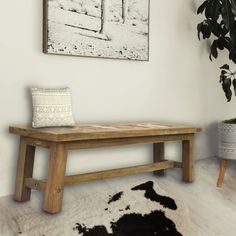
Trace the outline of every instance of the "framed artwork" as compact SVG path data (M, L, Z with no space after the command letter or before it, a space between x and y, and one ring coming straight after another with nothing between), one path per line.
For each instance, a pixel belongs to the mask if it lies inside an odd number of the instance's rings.
M105 58L122 59L145 61L149 61L149 30L150 0L44 0L44 29L43 52L49 54L54 54Z

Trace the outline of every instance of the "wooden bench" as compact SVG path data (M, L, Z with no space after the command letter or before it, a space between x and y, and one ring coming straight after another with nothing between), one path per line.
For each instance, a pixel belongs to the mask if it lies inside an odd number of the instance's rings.
M88 181L139 173L144 172L153 172L158 175L162 175L164 169L175 168L182 168L182 180L188 182L192 182L194 177L194 137L195 133L200 131L200 128L175 125L160 124L154 122L152 123L139 123L96 125L79 125L69 128L45 128L35 129L27 127L15 127L11 126L9 129L11 133L20 135L20 142L16 181L15 200L21 202L30 200L31 189L34 189L45 192L44 205L44 210L49 213L61 212L64 186L69 185L76 184ZM130 144L153 144L153 155L154 163L152 164L123 168L70 176L65 176L68 150L79 149L85 149L126 145ZM36 146L50 149L50 154L47 180L38 180L33 178L33 170L35 151ZM182 162L164 160L164 143L170 141L182 141Z

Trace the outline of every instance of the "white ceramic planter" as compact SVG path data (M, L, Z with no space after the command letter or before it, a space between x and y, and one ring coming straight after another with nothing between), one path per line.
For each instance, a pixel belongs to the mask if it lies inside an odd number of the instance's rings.
M220 123L219 124L219 154L221 158L226 159L231 159L236 160L236 124L230 124L222 122Z

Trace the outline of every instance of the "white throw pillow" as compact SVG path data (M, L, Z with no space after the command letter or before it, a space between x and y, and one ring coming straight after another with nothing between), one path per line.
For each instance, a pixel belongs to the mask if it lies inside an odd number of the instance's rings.
M75 124L72 113L71 91L70 88L31 88L32 99L33 105L33 120L32 124L33 128L47 127L66 126L74 126Z

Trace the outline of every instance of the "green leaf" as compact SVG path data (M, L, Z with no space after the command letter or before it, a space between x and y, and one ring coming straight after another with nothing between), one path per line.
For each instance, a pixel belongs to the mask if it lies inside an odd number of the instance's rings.
M228 77L224 75L220 75L220 81L218 82L223 83L223 81Z
M235 17L236 15L236 0L231 0L232 10L232 11Z
M197 27L198 34L198 38L200 41L201 37L200 39L201 28L203 23L199 23Z
M201 27L201 31L203 35L203 39L209 38L211 34L211 31L209 25L205 22L204 22Z
M220 9L221 11L221 4L220 0L209 0L206 2L204 2L204 4L200 10L202 10L202 8L204 8L203 11L205 8L205 17L208 19L212 19L216 21L218 20L216 19L218 19L221 12Z
M221 37L219 37L217 41L218 48L221 50L225 49L224 48L224 44L223 40L225 40Z
M228 37L222 37L222 41L224 48L228 49L230 51L232 48L232 43L230 38Z
M221 11L221 6L220 1L216 0L213 0L211 5L212 9L212 19L216 21L217 21L220 15Z
M213 1L216 1L214 0L209 0L206 6L205 13L205 17L208 18L213 18L213 10L212 5Z
M232 27L230 33L230 38L233 45L236 46L236 21L234 21L232 25Z
M223 70L221 71L221 75L223 75L227 74L227 71Z
M234 92L236 97L236 79L234 79L233 82Z
M230 86L231 88L231 79L227 78L225 79L224 79L222 83L222 87L228 102L231 101L232 93Z
M230 0L222 0L223 5L222 6L222 15L223 21L227 29L229 30L231 29L234 18L232 11L232 7L229 1Z
M229 31L225 26L223 20L222 21L220 24L222 28L221 34L222 36L226 36L229 32Z
M226 99L227 97L227 102L230 102L232 97L232 93L231 89L228 89L225 93Z
M209 22L209 26L211 31L215 36L220 37L222 31L221 27L219 23L213 20Z
M232 48L230 51L229 55L229 59L231 59L236 65L236 48Z
M212 56L215 58L217 58L218 54L217 49L217 40L214 40L213 44L211 46L210 52L210 56L209 57L212 62Z
M228 64L224 64L224 65L220 67L220 69L229 70L229 68L230 68Z
M208 0L204 1L202 5L200 5L197 11L197 14L202 14L206 7L208 2Z

